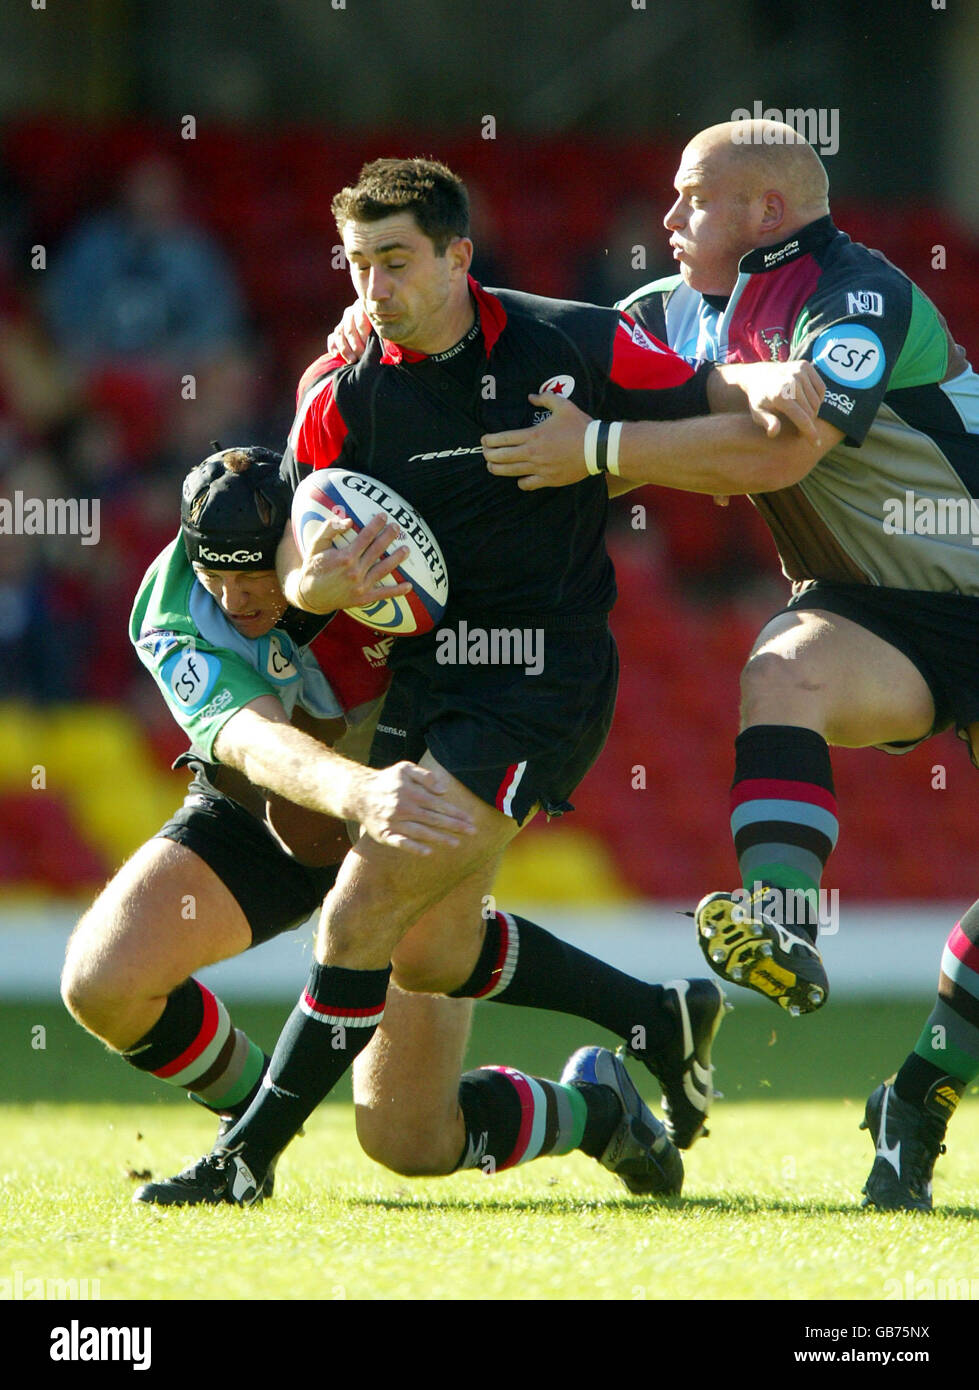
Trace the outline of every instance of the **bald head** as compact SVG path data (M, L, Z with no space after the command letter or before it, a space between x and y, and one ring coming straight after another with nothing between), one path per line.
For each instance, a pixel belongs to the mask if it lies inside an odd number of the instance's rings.
M671 247L684 279L693 288L707 295L728 295L734 287L741 258L755 248L775 245L798 233L803 227L828 214L828 181L822 163L811 145L788 124L760 119L720 123L701 132L685 147L675 181L678 197L663 222L671 234Z
M781 195L785 206L785 226L780 230L787 235L828 212L828 179L824 166L812 146L792 126L772 120L756 119L721 123L707 128L694 137L684 152L683 163L710 168L735 180L739 193L746 203L772 190Z

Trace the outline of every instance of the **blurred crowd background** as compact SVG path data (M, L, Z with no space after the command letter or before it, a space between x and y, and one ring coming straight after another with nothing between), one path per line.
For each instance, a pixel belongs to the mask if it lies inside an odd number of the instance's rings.
M466 24L448 3L351 0L342 5L170 3L159 7L96 0L65 15L56 5L3 10L0 43L7 56L0 106L0 496L98 498L101 537L0 535L0 881L8 891L87 893L173 811L184 783L168 766L185 745L126 639L129 606L145 567L175 533L180 479L217 441L282 447L292 416L295 384L351 296L329 208L332 194L378 154L433 154L464 175L472 192L477 276L485 283L607 304L673 268L662 224L681 147L696 130L751 104L837 111L840 149L827 159L836 224L893 259L935 301L973 361L979 352L979 186L975 112L979 19L922 7L768 4L538 4L520 8L466 5ZM580 901L686 897L729 884L734 864L726 818L740 667L758 628L787 593L767 531L743 498L723 510L704 497L647 488L616 505L612 537L621 595L615 618L624 678L610 747L581 789L569 824L521 836L506 872L520 894ZM854 898L975 897L971 826L977 775L950 734L885 767L878 752L836 756L843 833L832 880Z

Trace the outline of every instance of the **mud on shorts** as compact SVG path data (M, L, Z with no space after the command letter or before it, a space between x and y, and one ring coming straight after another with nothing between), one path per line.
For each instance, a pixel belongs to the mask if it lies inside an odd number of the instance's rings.
M319 907L336 878L339 865L316 868L304 866L283 850L262 823L231 799L201 786L194 780L182 806L153 838L166 838L186 846L207 863L237 900L252 929L251 948L304 923Z
M381 769L403 759L418 761L427 748L445 769L482 800L521 824L538 804L551 817L574 809L569 798L600 754L611 727L618 680L618 659L615 643L603 616L544 621L534 630L533 619L507 621L506 628L538 631L540 674L527 674L527 663L493 664L458 659L466 647L458 641L455 662L439 663L438 633L396 644L397 664L371 749L370 766Z
M889 643L909 659L927 683L935 705L935 720L929 733L917 740L877 746L891 753L903 753L953 725L968 744L966 727L979 720L979 597L949 592L903 590L867 585L847 585L813 580L794 597L784 611L821 609L849 619Z

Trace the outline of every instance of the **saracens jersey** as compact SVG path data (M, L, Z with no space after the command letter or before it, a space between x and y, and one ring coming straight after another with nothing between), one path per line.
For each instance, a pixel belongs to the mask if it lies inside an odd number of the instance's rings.
M773 533L786 575L797 582L815 579L979 596L979 380L936 309L921 291L880 253L853 242L826 216L777 245L754 250L741 259L737 281L730 298L704 297L676 275L644 286L619 304L691 362L812 361L827 385L820 415L845 435L797 485L751 498Z
M611 608L615 598L614 573L603 543L608 501L605 477L592 475L569 487L522 491L515 480L491 475L479 441L484 433L528 427L546 415L529 404L528 394L549 391L569 397L589 415L615 419L672 418L708 412L705 377L619 312L508 291L487 292L470 279L478 316L470 335L450 351L427 357L372 337L360 362L337 369L337 359L321 358L305 373L284 463L296 486L310 468L347 467L385 482L416 508L441 545L450 583L446 621L473 616L512 624L514 619L601 615ZM395 643L391 665L397 665L401 644Z

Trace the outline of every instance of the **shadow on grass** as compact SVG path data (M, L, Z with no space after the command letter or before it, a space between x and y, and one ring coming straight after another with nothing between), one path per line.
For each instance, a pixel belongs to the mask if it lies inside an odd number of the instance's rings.
M979 1219L979 1208L971 1206L939 1207L930 1215L916 1212L892 1213L863 1208L856 1202L790 1200L744 1195L649 1199L641 1197L578 1198L557 1196L467 1198L447 1197L443 1199L406 1196L344 1198L346 1206L397 1211L498 1212L578 1215L641 1210L699 1217L704 1211L739 1216L761 1214L795 1216L855 1215L863 1219L899 1214L914 1219Z

